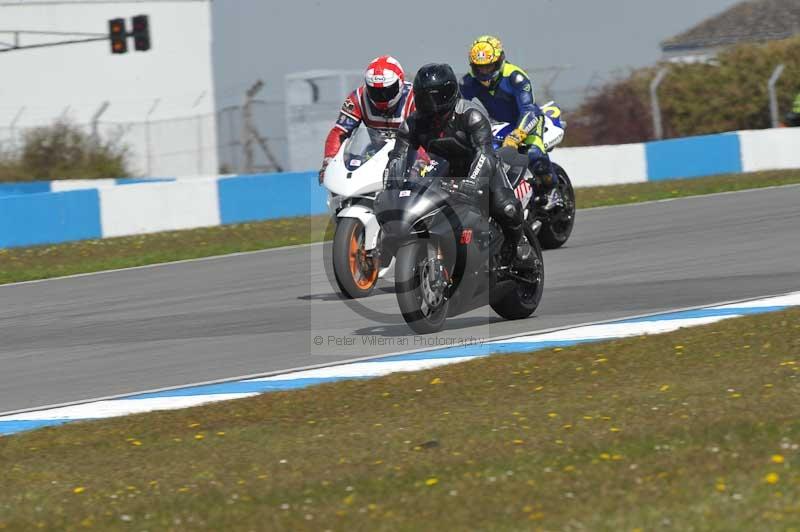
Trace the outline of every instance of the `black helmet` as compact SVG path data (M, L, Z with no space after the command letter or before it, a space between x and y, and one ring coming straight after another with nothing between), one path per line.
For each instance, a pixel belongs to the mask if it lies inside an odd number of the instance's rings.
M441 115L451 112L455 107L460 97L459 85L455 73L449 65L431 63L420 68L415 77L413 85L415 103L418 113L422 115Z

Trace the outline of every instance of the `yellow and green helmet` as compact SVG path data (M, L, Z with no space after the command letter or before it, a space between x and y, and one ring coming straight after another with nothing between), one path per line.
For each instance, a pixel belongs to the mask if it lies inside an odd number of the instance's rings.
M469 61L472 75L483 84L488 86L495 82L500 76L505 62L505 54L502 43L499 38L489 35L484 35L477 38L472 44L469 55Z

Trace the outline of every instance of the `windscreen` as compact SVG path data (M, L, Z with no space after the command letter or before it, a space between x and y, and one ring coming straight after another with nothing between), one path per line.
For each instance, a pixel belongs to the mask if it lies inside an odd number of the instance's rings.
M383 148L387 140L387 136L381 132L377 130L367 128L361 125L348 140L344 152L344 162L348 169L352 171L360 167Z

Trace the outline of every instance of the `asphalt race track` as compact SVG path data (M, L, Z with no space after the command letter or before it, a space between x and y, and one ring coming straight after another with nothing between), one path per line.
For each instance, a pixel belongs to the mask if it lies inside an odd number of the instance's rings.
M324 271L322 245L308 246L0 287L0 412L299 367L437 345L431 337L414 337L400 318L390 282L383 282L374 296L356 305L339 300ZM439 345L451 345L465 339L475 340L679 308L800 290L800 185L654 203L579 211L575 231L567 247L545 253L546 282L544 298L534 318L515 322L500 321L488 307L450 320L447 329L436 337Z

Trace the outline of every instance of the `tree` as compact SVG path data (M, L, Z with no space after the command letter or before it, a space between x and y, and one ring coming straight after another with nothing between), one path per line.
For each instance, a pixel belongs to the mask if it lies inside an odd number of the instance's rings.
M777 65L783 63L787 67L777 87L779 106L784 113L790 109L793 96L800 90L800 37L760 44L743 44L721 52L711 64L671 64L669 73L659 88L659 99L661 106L665 137L672 138L770 127L769 101L767 91L767 81ZM650 109L649 84L656 72L656 68L646 68L635 71L625 78L615 80L601 88L584 102L571 120L567 138L571 145L617 144L652 140L652 120Z
M112 178L126 177L132 175L127 162L129 149L121 140L121 135L117 134L103 140L87 133L79 126L64 120L59 120L49 126L35 128L25 133L21 149L17 152L0 156L0 181L19 181L77 179Z

